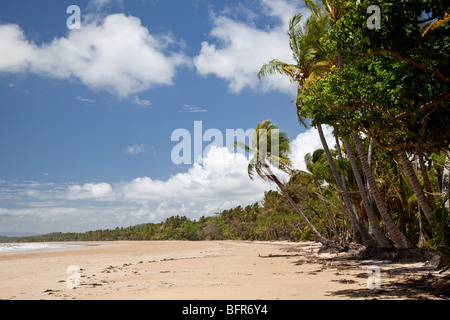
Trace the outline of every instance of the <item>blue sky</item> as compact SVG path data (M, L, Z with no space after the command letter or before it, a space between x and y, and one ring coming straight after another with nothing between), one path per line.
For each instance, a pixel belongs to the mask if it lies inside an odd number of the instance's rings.
M203 130L216 129L220 131L255 128L259 121L271 119L293 139L293 160L301 168L303 155L320 146L315 131L302 128L297 121L293 103L296 87L283 77L272 77L260 82L256 77L259 67L274 57L292 63L286 33L289 17L300 11L307 13L301 0L259 0L237 1L190 0L169 1L147 0L80 0L60 1L2 0L0 6L0 233L16 232L75 232L160 221L174 214L185 215L193 219L238 205L245 205L262 199L264 191L275 187L261 181L251 181L246 174L246 165L239 156L224 148L215 148L205 155L202 164L174 165L170 153L177 143L171 140L172 132L181 128L194 134L194 121L202 121ZM70 15L65 12L71 4L81 8L81 29L69 31L66 22Z

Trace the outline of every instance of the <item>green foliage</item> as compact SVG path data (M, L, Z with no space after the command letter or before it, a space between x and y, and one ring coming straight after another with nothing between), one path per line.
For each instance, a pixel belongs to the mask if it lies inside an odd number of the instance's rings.
M433 229L435 234L433 238L428 241L428 245L437 253L439 254L443 262L450 268L450 217L449 212L443 204L442 206L435 211L433 219Z
M269 164L287 173L290 173L291 160L289 159L290 149L290 140L286 132L282 131L270 120L265 120L257 125L254 133L251 138L251 145L247 146L243 141L235 141L234 146L241 148L250 153L254 155L253 156L248 165L248 175L252 180L254 177L254 171L264 180L268 179L272 180L273 176L268 168Z
M313 125L326 124L332 126L339 137L347 137L359 131L375 141L371 158L374 178L392 219L404 235L417 244L423 236L431 238L427 244L438 253L446 264L450 265L450 216L443 206L435 212L433 225L422 219L417 198L409 185L395 156L395 151L399 148L424 155L425 171L429 177L432 195L440 190L442 167L447 157L450 128L449 82L446 78L450 69L450 25L445 22L423 34L429 23L444 16L450 10L446 0L353 0L347 1L309 0L305 3L314 13L304 25L300 24L302 14L295 15L289 24L288 37L295 64L288 64L274 59L260 69L259 78L275 73L286 75L299 86L296 104L299 119L311 118ZM299 207L313 227L328 239L352 240L351 224L324 150L319 149L305 157L308 172L296 172L290 168L288 136L267 119L259 124L249 146L239 141L235 145L255 154L248 167L249 176L253 178L255 172L262 177L283 186L283 194L277 191L267 191L260 203L244 207L238 206L195 221L175 215L162 222L111 230L100 230L83 233L59 233L19 239L21 241L103 241L126 240L286 240L294 241L314 240L314 234L292 207ZM339 160L337 150L330 150L333 160L346 182L350 199L364 225L368 228L368 219L361 204L362 200L344 150L343 160ZM379 5L382 13L381 30L369 30L365 24L369 16L366 11L369 5ZM276 165L291 176L289 182L281 184L271 172L268 165ZM384 222L374 205L376 218L386 234ZM278 145L271 146L273 132L279 133ZM420 183L424 183L423 170L416 170ZM370 142L367 137L363 142L366 151ZM296 206L288 202L287 198L292 199ZM278 149L279 153L270 152Z
M183 216L173 216L160 223L149 223L131 227L89 231L82 233L57 233L21 238L17 240L21 242L47 242L70 241L103 241L132 240L136 241L147 240L188 240L192 241L207 240L259 240L263 241L274 240L302 241L315 239L299 215L294 212L291 206L284 196L277 191L272 190L265 193L262 201L243 207L239 206L219 212L212 216L202 217L195 221ZM301 205L302 209L318 230L324 234L334 235L330 232L329 222L326 217L322 199L317 196L311 174L304 172L300 172L293 176L292 180L287 185L287 191L295 201ZM339 216L340 209L332 186L323 186L323 192L328 195L328 201L332 204L331 211L334 216ZM347 221L339 219L338 225Z
M384 1L359 0L348 2L347 14L330 27L322 38L328 56L341 56L343 60L342 66L332 68L313 84L300 90L297 98L298 116L304 118L313 118L313 124L328 124L334 127L339 136L348 136L353 132L362 132L372 137L379 146L388 149L403 149L445 147L450 136L449 88L450 52L450 26L447 21L423 36L427 24L423 22L443 17L443 13L449 11L448 3L441 1L406 0ZM380 30L370 30L365 23L369 16L366 11L370 5L379 5L382 13L382 26Z

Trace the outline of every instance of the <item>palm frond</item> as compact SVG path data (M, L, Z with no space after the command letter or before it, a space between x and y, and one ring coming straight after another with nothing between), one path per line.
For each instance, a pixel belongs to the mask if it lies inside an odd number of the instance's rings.
M327 14L328 16L328 12L317 3L317 1L311 0L304 0L305 4L309 10L311 10L314 14L319 15L320 15L321 12Z
M248 175L252 181L254 178L254 172L256 168L256 162L255 158L252 158L249 163L248 166L247 170L248 174Z
M291 49L294 55L294 59L297 61L301 54L301 49L297 40L302 38L300 34L302 33L302 30L300 24L301 19L303 16L301 13L294 15L294 17L290 20L288 32L289 40Z
M305 0L305 4L314 14L319 16L325 14L330 19L331 23L335 23L346 15L347 15L345 1L333 0L320 0L322 1L314 0Z
M425 30L422 35L423 36L431 30L432 30L438 27L442 24L446 22L450 21L450 13L445 13L444 18L435 20L435 21L428 26Z
M269 154L267 158L269 164L278 169L286 173L291 174L293 173L292 164L291 160L289 158L285 158L277 156L273 154Z
M234 142L235 147L239 147L245 150L253 153L247 169L249 177L253 179L255 171L263 180L272 179L269 175L270 171L267 162L272 165L288 173L292 173L291 166L291 161L289 157L290 151L290 140L286 132L280 131L276 125L270 120L265 120L257 125L254 133L251 138L251 146L247 146L242 142Z
M260 80L264 77L268 76L269 75L278 74L287 75L290 79L294 78L294 72L300 71L299 70L296 66L275 59L273 60L272 60L268 63L263 65L257 75L258 79Z
M263 165L263 162L256 160L258 159L254 157L252 160L254 160L254 169L259 176L265 181L267 181L267 176L262 169Z
M234 148L240 148L244 150L246 152L251 153L253 152L252 148L245 144L244 142L240 141L235 141L234 144Z

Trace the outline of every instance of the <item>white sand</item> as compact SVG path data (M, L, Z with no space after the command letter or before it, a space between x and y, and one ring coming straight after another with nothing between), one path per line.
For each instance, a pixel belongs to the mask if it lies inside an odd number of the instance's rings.
M424 297L437 298L421 292L395 285L414 277L419 278L431 271L422 269L423 264L397 266L380 264L380 290L367 288L369 262L326 260L337 255L316 255L318 245L313 243L260 242L212 241L197 242L161 241L157 242L118 242L88 243L88 247L49 251L0 254L0 299L30 300L45 299L101 299L192 300L247 300L262 299L267 300L320 299L411 299ZM66 285L71 274L65 272L70 265L80 266L80 287L70 290ZM408 271L413 268L419 269L412 273ZM386 272L397 268L398 272Z

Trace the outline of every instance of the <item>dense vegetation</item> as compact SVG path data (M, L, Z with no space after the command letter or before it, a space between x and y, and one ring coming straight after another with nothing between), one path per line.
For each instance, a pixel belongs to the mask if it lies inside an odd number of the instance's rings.
M345 250L352 241L364 245L370 253L391 252L395 254L421 251L417 248L430 248L436 251L448 265L450 261L450 221L448 211L448 175L450 163L450 114L449 110L450 54L450 10L447 0L410 0L381 1L304 0L312 14L306 21L301 14L292 17L288 32L295 65L274 59L261 67L258 78L280 73L299 85L294 112L305 127L309 120L318 130L324 148L306 156L307 173L293 169L289 157L289 138L269 120L260 122L249 146L237 141L236 145L253 154L248 169L250 178L262 178L275 183L279 190L267 192L261 202L244 208L239 207L221 212L212 217L202 217L198 222L177 216L160 223L127 228L93 231L81 234L57 234L25 238L20 241L93 240L163 240L168 239L201 240L205 239L292 240L314 239L327 246ZM334 130L337 147L331 151L323 136L322 125L330 125ZM274 167L290 175L289 182L280 181ZM374 5L379 9L379 15L368 12L368 8ZM279 139L271 139L275 128ZM279 144L272 149L274 141Z
M20 238L18 242L85 241L145 240L189 240L193 241L200 240L288 240L292 241L307 240L313 240L312 235L302 223L300 218L293 213L286 200L277 191L270 191L265 194L263 202L253 204L243 208L239 206L232 209L226 210L209 217L202 217L197 221L191 220L184 216L173 216L160 223L150 223L130 227L90 231L83 233L54 233ZM319 223L325 219L317 198L310 201L309 206L317 211L313 213L316 217L313 221Z

